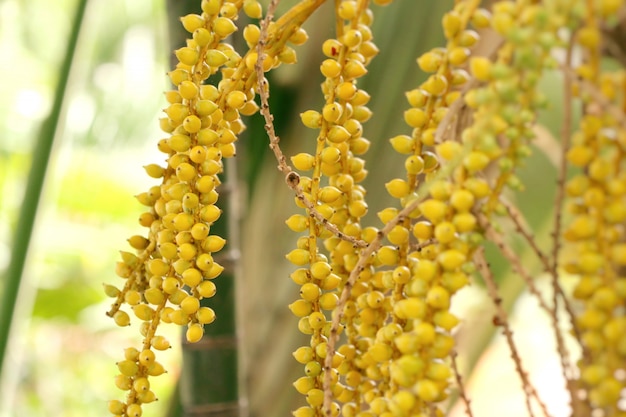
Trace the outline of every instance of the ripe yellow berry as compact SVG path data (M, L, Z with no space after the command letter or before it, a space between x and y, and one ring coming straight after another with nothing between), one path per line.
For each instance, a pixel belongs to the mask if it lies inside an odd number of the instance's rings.
M297 317L304 317L309 315L312 311L313 307L310 302L303 299L301 299L289 304L288 309Z
M334 59L325 59L320 66L320 72L327 78L334 78L338 77L341 73L342 69L341 65Z
M153 362L148 368L148 375L153 376L157 376L161 375L166 372L163 366L163 365L158 362Z
M488 58L484 57L472 57L469 64L471 73L477 80L482 81L489 81L492 77L491 73L492 63Z
M356 94L357 88L353 82L346 82L341 83L336 87L335 92L338 98L344 100L349 101L354 98ZM361 105L357 107L362 107ZM353 111L357 110L355 108Z
M124 360L116 363L117 366L121 374L127 376L131 377L136 375L139 368L136 362L132 360Z
M321 126L322 116L319 112L313 110L309 110L300 114L302 122L305 126L313 129L317 129Z
M442 19L442 24L446 38L451 40L461 30L463 26L463 22L460 15L457 11L453 10L445 14Z
M309 391L315 387L315 378L310 376L306 376L300 378L293 383L294 388L302 395L306 395L308 391Z
M409 194L410 190L409 184L405 180L399 179L394 179L384 185L391 196L397 198L404 198Z
M140 304L132 307L135 316L141 320L146 321L151 321L154 317L155 312L152 308L145 304Z
M420 128L424 126L428 120L426 113L422 109L418 108L412 108L405 111L404 114L404 119L406 123L410 126L414 128Z
M247 101L247 95L242 91L238 90L234 90L227 95L226 101L229 106L235 109L240 109L244 106Z
M426 299L427 302L431 307L439 309L445 309L449 308L450 304L450 294L446 289L441 286L433 286L428 292Z
M359 78L365 75L368 71L364 64L354 59L349 59L344 66L343 71L344 76L346 80L349 80Z
M205 22L201 15L194 14L189 14L180 18L183 27L190 33L192 33L197 29L204 26Z
M334 143L338 144L347 141L351 136L349 132L343 126L335 125L330 128L327 136L328 140Z
M197 62L199 57L198 52L195 48L188 47L184 47L175 51L175 55L180 62L185 65L192 66Z
M319 303L321 308L325 310L333 310L336 306L339 299L337 295L334 293L324 293L319 299Z
M478 151L471 151L463 160L463 165L471 172L475 172L483 170L487 165L490 161L489 157L485 153Z
M117 297L120 293L120 290L116 287L112 285L108 284L103 284L105 294L109 297L113 298Z
M294 249L286 255L287 260L288 260L295 265L300 266L308 264L310 261L310 254L308 250L300 249Z
M209 44L213 39L213 35L205 28L204 27L200 27L193 31L192 37L195 42L199 47L203 47Z
M311 313L308 317L309 324L311 328L315 330L320 329L326 324L326 319L323 313L318 311L316 311Z
M197 287L198 292L201 297L205 298L209 298L213 297L216 293L216 285L211 281L202 281Z
M420 204L418 207L424 217L425 217L433 223L438 223L446 216L447 206L445 202L433 199L429 199Z
M108 409L111 414L118 415L122 415L126 409L126 405L120 401L118 400L112 400L108 402Z
M120 310L115 313L113 317L115 322L117 326L124 327L130 325L130 319L129 315L125 312Z
M166 337L158 335L159 336L154 336L151 340L151 344L155 349L160 350L165 350L170 348L171 346L169 341ZM154 363L154 359L153 357L152 361L148 361L146 362L147 366L149 366Z
M216 315L214 310L208 307L200 307L196 314L197 320L198 318L199 323L204 324L209 324L213 322L216 318Z
M142 415L142 409L140 405L138 404L129 404L126 410L126 414L124 414L128 417L141 417Z
M197 323L194 323L189 326L186 332L186 338L189 343L196 343L201 340L204 334L204 331L203 326Z
M212 204L202 208L200 212L200 217L204 222L211 223L215 222L220 216L221 214L221 209L216 206Z
M202 124L200 118L194 115L188 115L183 121L183 128L189 133L197 133L200 129Z
M224 38L228 36L237 30L237 26L233 22L232 20L226 17L217 17L213 22L213 29L218 36Z
M321 294L321 290L317 284L311 283L306 283L302 285L300 291L300 295L304 300L309 301L314 301L319 298Z
M467 60L470 54L470 52L468 48L460 46L451 49L448 53L448 59L451 64L457 66L463 65Z
M425 72L436 72L438 68L439 68L443 61L441 54L433 51L429 51L420 56L417 60L419 67Z
M349 29L341 38L341 42L346 46L350 48L352 48L356 47L361 43L362 39L362 34L359 30L353 29Z
M262 16L262 8L260 3L256 0L244 0L243 7L244 13L249 17L255 19L260 19Z
M442 222L435 226L434 233L435 238L441 243L449 243L453 241L456 237L456 229L454 225L450 222Z
M414 139L409 136L405 135L399 135L390 139L391 144L395 151L402 154L411 154L414 149L415 143Z
M438 398L440 394L440 390L436 383L428 379L420 379L415 386L414 390L417 395L421 400L429 402L433 402Z
M191 100L197 97L199 92L198 86L194 82L187 80L181 82L178 86L178 90L181 97L188 100Z
M291 157L291 160L295 168L302 171L307 171L312 169L315 163L315 156L305 153L299 153Z
M392 266L397 264L399 257L397 248L390 246L384 246L379 249L377 254L377 258L383 265Z
M192 296L188 296L182 300L180 304L180 307L186 314L191 315L196 313L200 307L200 305L199 301L196 297Z

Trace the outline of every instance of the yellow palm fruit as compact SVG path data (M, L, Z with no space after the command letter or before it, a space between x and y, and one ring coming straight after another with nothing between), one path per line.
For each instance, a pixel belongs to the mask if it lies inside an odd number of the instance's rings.
M108 409L111 414L117 415L121 415L125 412L126 406L125 404L120 401L116 400L110 400L108 403Z
M315 388L315 378L314 378L310 376L304 376L306 377L301 377L294 382L293 384L294 388L301 394L306 396L307 392L314 388Z
M310 261L310 254L307 250L301 249L293 249L290 253L286 255L287 260L288 260L295 265L300 266L308 264Z
M117 297L120 293L120 290L116 287L112 285L108 284L103 284L105 294L109 297L113 298Z
M205 22L203 17L199 15L193 14L189 14L180 18L180 19L183 26L188 32L193 33L197 29L204 26Z
M243 9L245 14L249 17L255 19L260 19L262 16L262 8L260 3L256 0L244 0L243 5Z
M187 47L183 47L175 51L175 55L180 62L186 65L193 66L198 61L199 55L195 48Z
M216 292L216 288L215 284L211 281L203 281L197 286L197 290L200 296L204 298L210 298L214 296Z
M309 315L312 311L313 307L310 302L303 299L299 299L292 303L288 306L290 310L295 316L300 317L304 317Z
M216 316L215 312L212 308L208 307L200 307L197 312L196 315L197 318L199 323L204 324L209 324L213 322L216 318Z
M237 30L237 26L233 22L232 20L226 17L217 17L213 22L213 29L216 35L220 36L220 37L224 38L228 36Z
M134 361L128 360L124 360L116 363L117 366L121 374L127 376L131 377L136 375L139 368L138 367L137 363Z
M491 72L492 62L488 58L484 57L471 57L469 64L471 73L477 80L482 81L489 81L491 78Z
M397 198L401 198L405 197L409 194L410 190L409 184L405 180L399 179L394 179L384 185L391 196Z
M302 406L304 407L300 407L291 413L295 417L314 417L315 415L315 410L310 407L306 407Z
M307 171L312 169L315 163L315 156L305 153L300 153L290 158L295 168L302 171Z
M315 129L319 128L321 126L322 116L320 113L313 110L309 110L300 114L301 119L304 125L307 127Z
M204 330L202 326L199 324L195 323L190 325L189 326L186 332L186 337L187 341L191 343L195 343L201 340L204 334Z
M126 408L126 412L125 415L129 417L141 417L142 415L142 409L140 405L138 404L131 404Z
M118 326L123 327L130 325L130 318L126 312L119 310L113 316L115 322Z

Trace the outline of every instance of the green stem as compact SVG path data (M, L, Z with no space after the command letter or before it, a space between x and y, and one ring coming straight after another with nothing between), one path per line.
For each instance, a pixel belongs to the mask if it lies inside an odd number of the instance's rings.
M34 223L49 161L54 139L61 115L72 64L76 50L80 31L88 0L79 0L76 8L70 36L60 70L59 77L51 112L41 126L36 145L34 149L31 168L29 174L13 243L11 257L6 276L6 283L0 303L0 373L1 375L14 312Z

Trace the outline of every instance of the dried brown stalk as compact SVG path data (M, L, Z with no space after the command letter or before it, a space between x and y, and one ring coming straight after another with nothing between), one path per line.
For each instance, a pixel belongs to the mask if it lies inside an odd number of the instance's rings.
M459 390L459 394L464 402L465 406L465 411L468 417L473 417L473 413L472 413L470 405L471 401L467 395L461 375L457 365L456 358L458 355L456 350L452 350L450 355L452 367Z
M268 102L269 98L269 86L263 71L263 62L265 58L265 48L267 40L267 31L269 23L272 19L277 6L280 0L272 0L269 5L267 13L265 17L261 22L261 27L260 38L257 47L258 58L255 66L258 82L258 92L260 97L261 103L260 111L266 121L264 126L270 141L269 147L273 152L278 163L278 169L285 175L286 183L295 193L298 200L305 206L308 211L310 216L314 218L334 235L353 244L356 247L365 248L368 244L364 241L347 235L340 231L337 226L330 222L317 210L312 202L308 200L299 184L299 176L289 165L286 158L279 145L280 139L276 134L273 122L273 116L270 111Z
M523 266L520 259L509 245L505 241L501 235L492 227L490 221L486 216L479 214L477 217L480 225L486 231L486 237L496 245L504 257L511 262L513 268L522 278L526 283L530 291L536 298L541 308L549 314L553 311L546 303L541 294L535 285L534 280Z
M511 356L515 365L516 371L520 377L525 396L525 403L530 416L534 417L534 415L530 401L532 397L539 405L545 416L550 416L546 406L539 396L536 390L529 379L528 374L524 369L519 353L513 338L513 334L508 321L508 317L506 312L502 306L502 300L499 295L493 274L484 256L484 248L482 246L476 250L474 258L478 269L483 277L486 285L488 294L493 301L496 308L496 324L502 327L502 331L511 352Z

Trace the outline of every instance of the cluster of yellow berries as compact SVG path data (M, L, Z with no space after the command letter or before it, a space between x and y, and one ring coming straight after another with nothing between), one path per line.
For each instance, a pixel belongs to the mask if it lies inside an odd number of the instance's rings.
M300 288L298 299L289 305L301 332L310 336L310 342L292 353L304 374L292 384L308 403L293 412L294 417L419 417L444 415L439 404L449 396L452 370L449 360L455 344L452 332L461 320L450 311L453 295L470 283L475 253L485 239L486 223L506 212L501 200L505 190L523 188L515 173L528 153L537 111L546 104L537 84L544 70L558 67L553 50L575 45L584 57L574 72L581 79L576 91L585 107L579 129L573 136L566 160L580 171L565 183L569 215L564 234L567 271L581 276L573 294L585 306L576 319L585 352L580 378L589 390L589 401L612 415L624 415L618 404L626 384L625 266L626 174L623 160L626 147L626 74L621 70L609 72L600 67L602 32L622 5L622 1L495 1L488 12L478 0L458 0L441 21L447 45L423 53L416 62L428 79L405 95L410 106L403 115L412 132L391 137L391 147L404 158L405 177L392 179L384 185L396 204L377 213L383 227L364 227L360 221L367 213L364 155L371 146L362 126L371 116L368 93L358 86L377 52L371 28L374 17L369 0L335 0L336 36L322 43L323 107L301 113L301 123L317 133L312 152L295 154L290 161L299 172L296 205L305 211L286 220L288 228L302 235L286 258L298 268L290 276ZM267 84L258 83L257 74L298 60L292 45L301 45L309 38L301 26L325 0L303 0L266 26L250 23L241 30L248 50L240 55L228 41L242 12L253 20L263 17L258 0L201 0L202 13L180 18L191 38L175 53L179 64L168 74L175 88L165 94L168 103L160 128L169 135L157 143L167 165L147 164L146 173L162 182L136 198L149 209L138 218L148 235L128 239L135 253L123 251L115 272L125 281L121 288L105 284L105 293L116 300L108 313L120 327L130 325L130 310L141 322L142 348L126 348L114 383L127 394L125 401L111 400L108 408L114 416L141 417L142 405L157 400L148 379L166 372L154 353L171 347L168 340L156 332L161 322L187 326L186 337L191 344L203 339L203 326L215 321L215 312L200 301L216 294L214 281L224 269L213 257L225 246L225 239L210 233L222 210L217 206L223 159L236 155L235 141L246 127L241 118L257 112L256 94L267 95ZM492 51L482 48L482 57L473 52L485 29L498 40ZM213 86L206 81L215 73L221 81ZM371 0L376 5L387 5L393 0Z
M576 68L576 74L597 92L601 98L580 87L575 91L583 103L583 114L577 131L572 135L570 147L566 155L568 163L578 170L566 183L568 223L564 231L564 266L567 271L580 277L573 294L576 299L581 300L582 307L576 318L586 355L580 362L580 378L588 390L590 403L595 407L605 410L606 415L625 415L625 409L619 404L623 399L623 391L626 386L623 376L626 371L626 315L624 309L626 298L626 280L623 275L626 264L626 247L624 225L626 218L626 166L624 156L626 148L626 124L615 115L608 106L613 106L623 112L626 107L626 72L622 69L609 71L601 67L600 48L603 41L602 29L620 6L621 2L602 1L596 8L587 8L581 27L574 33L574 40L583 52L584 59Z
M344 403L352 398L353 388L339 381L339 368L348 369L353 358L346 358L342 352L333 352L332 369L325 368L331 325L331 312L336 309L341 291L358 258L355 242L371 241L375 234L367 236L360 226L360 219L367 214L368 207L365 201L365 189L359 184L367 175L363 159L359 157L368 151L370 143L364 136L362 124L371 118L371 110L366 106L371 96L365 91L358 88L358 80L367 73L367 65L379 51L372 39L371 24L374 18L367 1L343 0L336 4L337 36L324 42L321 48L325 57L319 68L325 79L322 85L325 103L321 112L309 110L302 113L301 118L304 125L318 132L314 154L300 153L291 158L296 169L305 172L312 172L310 176L300 176L300 184L307 198L324 219L337 227L340 235L334 236L314 216L297 214L287 220L288 226L294 231L308 233L298 240L297 247L286 256L293 263L301 267L292 274L292 279L300 286L300 298L290 305L291 311L300 318L298 329L311 337L310 345L301 347L294 352L295 359L304 365L304 375L294 383L295 388L306 397L308 405L293 412L296 417L307 417L327 415L337 416L341 412L338 401L326 405L331 409L324 413L324 379L329 378L332 384L333 396Z
M332 235L309 215L294 215L286 222L293 231L309 233L298 240L298 247L286 257L301 268L292 273L292 279L301 286L300 299L289 306L298 318L300 331L311 336L311 344L294 351L295 358L305 366L305 375L293 383L309 404L295 411L294 416L419 416L442 412L435 405L447 397L451 369L447 360L455 344L450 332L460 320L450 312L451 297L468 283L473 269L471 258L482 237L478 216L488 216L499 207L499 196L505 188L517 185L513 170L525 153L535 109L543 103L535 85L555 40L531 58L516 50L516 31L543 38L554 35L558 22L551 21L535 32L525 30L536 19L545 18L546 10L533 6L522 21L512 19L517 13L528 9L511 2L496 2L492 14L479 6L479 0L458 1L442 22L447 45L427 52L417 60L420 68L431 75L417 88L406 93L410 107L404 114L405 122L413 129L411 135L398 135L391 139L392 148L405 156L406 179L395 178L385 185L390 195L398 199L400 208L419 202L418 206L386 233L387 244L378 249L374 256L363 260L359 243L370 244L380 237L380 229L360 226L360 218L366 213L365 190L358 184L365 174L362 161L354 157L367 149L357 111L370 98L351 81L365 73L370 51L375 51L367 25L371 19L364 2L342 1L336 6L339 36L322 44L326 58L320 68L326 79L321 89L327 101L321 113L313 110L302 113L302 121L308 127L320 129L315 154L298 154L291 159L298 170L313 170L313 176L300 178L306 195L325 219L338 227L340 234ZM506 39L497 59L471 56L471 49L480 39L477 31L491 26ZM324 309L342 317L343 343L335 350L329 319ZM397 219L399 209L392 207L377 213L384 226ZM475 113L468 122L458 110L460 101ZM495 166L498 173L492 184L485 174L486 168ZM323 238L326 256L316 242ZM355 281L350 276L361 261ZM479 86L467 86L472 77ZM328 176L328 185L322 184L322 175ZM355 16L355 9L365 13Z
M136 196L140 203L149 209L139 217L139 223L148 229L147 237L138 235L130 237L129 242L135 253L123 251L115 273L126 281L121 288L106 284L105 292L116 300L108 313L118 326L128 326L132 318L123 308L125 304L142 323L140 329L143 339L141 349L127 348L124 360L117 363L120 374L114 379L117 387L127 393L125 401L111 400L108 411L117 416L137 417L142 415L142 405L157 399L150 387L149 377L161 375L165 370L155 357L155 351L167 349L170 345L166 338L156 333L160 323L172 323L187 327L186 340L193 344L203 339L204 325L215 321L215 312L209 307L201 305L201 300L213 297L217 291L214 281L225 268L213 258L225 245L225 239L211 233L211 225L220 218L221 209L217 206L223 159L235 156L235 141L245 127L241 117L257 113L255 65L257 61L256 47L261 29L252 23L242 30L249 49L242 58L228 41L229 36L237 30L236 22L241 11L254 20L262 17L262 8L258 0L202 0L201 5L202 13L181 17L182 25L191 35L185 46L175 51L178 64L168 75L175 89L164 93L168 104L160 121L161 129L170 136L158 141L158 149L166 155L166 166L151 164L144 167L150 177L160 179L161 183ZM295 52L285 42L300 44L306 41L306 34L292 21L272 26L267 48L266 71L283 63L295 63ZM206 79L215 74L222 76L218 85L207 84ZM300 19L305 19L315 7L300 9Z
M393 417L443 415L437 404L447 398L452 371L448 359L455 345L451 332L460 321L450 310L452 295L468 284L475 268L471 259L484 238L485 228L480 224L505 211L499 199L505 190L522 188L514 172L529 153L528 141L533 137L532 126L545 99L536 85L544 70L555 66L551 53L562 44L558 32L569 16L560 2L549 3L497 1L490 11L480 8L480 0L458 1L442 20L447 47L430 50L417 59L420 68L431 75L417 88L406 93L410 107L404 114L405 123L413 129L410 135L397 135L389 141L396 152L405 155L406 179L396 178L385 184L389 195L399 200L399 208L391 207L377 213L384 226L396 221L401 208L419 203L384 235L386 242L373 256L363 260L360 243L370 245L381 236L381 229L361 226L360 219L365 213L364 190L359 184L363 163L353 155L360 155L361 120L355 111L361 104L358 89L351 80L365 74L365 67L344 59L346 51L366 65L369 57L362 49L371 36L362 15L356 23L349 20L364 2L344 1L337 3L338 37L324 42L321 70L326 79L321 89L327 101L322 111L304 111L302 121L308 127L320 129L315 154L299 154L291 158L296 168L303 171L313 170L313 176L301 178L304 192L325 220L337 226L340 233L332 236L312 215L294 215L286 222L293 231L309 233L298 240L298 247L286 257L300 267L291 277L301 287L300 298L289 306L298 318L300 331L311 336L311 343L293 352L306 373L293 384L309 404L293 412L296 417L323 416ZM504 41L486 56L473 56L471 49L480 41L478 30L493 29ZM336 338L325 310L341 317L342 343L334 350ZM323 238L325 252L316 243Z

